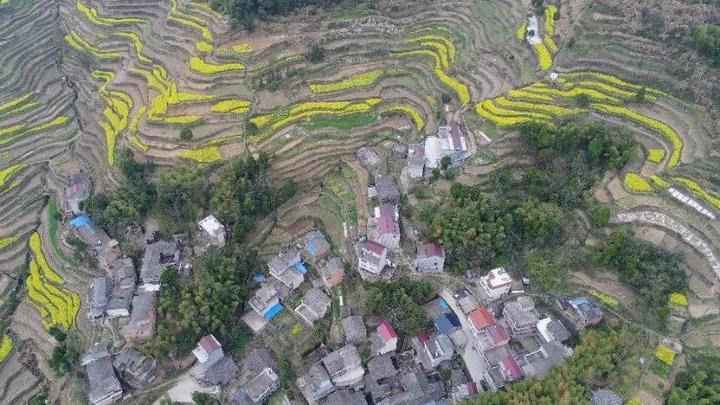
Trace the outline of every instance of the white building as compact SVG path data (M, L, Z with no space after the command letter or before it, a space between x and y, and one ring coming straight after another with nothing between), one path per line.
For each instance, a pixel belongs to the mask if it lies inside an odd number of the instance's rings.
M362 269L376 275L380 274L387 262L387 248L381 244L372 240L368 240L361 243L359 247L358 258L358 266Z
M465 137L463 136L457 123L451 123L450 125L438 127L438 136L430 136L426 138L424 154L427 162L426 166L431 169L438 167L442 158L446 156L450 157L453 163L460 162L468 157L468 151Z
M198 224L199 226L206 234L212 244L220 247L224 247L226 243L225 237L226 233L225 227L212 215L211 215L201 220Z
M513 280L503 267L500 267L495 269L490 270L487 275L480 277L479 289L485 301L491 301L496 300L506 295L510 292L512 283Z

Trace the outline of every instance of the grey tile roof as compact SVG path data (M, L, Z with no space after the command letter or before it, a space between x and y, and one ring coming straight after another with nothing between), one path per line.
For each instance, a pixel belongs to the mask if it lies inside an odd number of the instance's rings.
M104 277L96 278L91 285L88 295L88 316L91 318L97 318L103 315L109 300L109 296L110 286L108 278Z
M390 354L385 354L370 359L367 365L368 371L368 377L376 381L397 375L398 371L395 367L391 358Z
M328 397L321 401L321 405L367 405L368 403L364 396L362 392L356 391L352 391L347 388L341 388L327 396Z
M361 365L361 360L357 348L353 345L347 345L334 351L321 360L327 370L329 375L334 378L336 376L342 374L348 370L357 367Z
M378 199L381 203L391 202L392 203L398 203L400 198L400 191L397 184L392 176L386 175L388 176L379 176L375 178L375 187L377 191Z
M362 316L356 315L347 317L342 320L342 325L346 342L355 343L365 341L367 338L367 330Z
M296 384L298 387L308 399L318 400L326 396L334 390L335 388L328 373L321 363L317 362L312 364L309 369L308 372L302 375L296 380Z
M154 372L156 368L156 361L151 357L142 353L135 349L127 347L116 355L113 361L113 365L119 374L121 379L133 388L140 389L150 382L154 377Z
M146 246L143 258L140 272L143 283L148 284L155 284L159 283L160 277L163 271L171 265L179 263L179 253L176 241L159 241Z
M210 385L224 385L228 383L236 377L239 369L231 357L232 356L225 356L207 368L201 378L202 383Z
M624 401L623 399L612 391L607 389L596 389L591 392L591 401L592 405L622 405Z
M108 398L119 398L122 394L122 388L119 381L116 376L112 364L112 360L110 355L107 350L96 345L95 347L91 348L88 354L84 360L85 370L88 380L88 387L87 391L90 402L94 404L105 402Z

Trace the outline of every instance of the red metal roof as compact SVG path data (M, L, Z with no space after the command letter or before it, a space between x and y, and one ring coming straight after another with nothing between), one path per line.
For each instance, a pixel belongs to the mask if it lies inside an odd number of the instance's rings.
M504 358L501 362L502 368L503 366L505 376L507 380L512 381L522 378L524 374L521 368L513 356L509 354L509 355Z
M494 344L498 344L502 342L506 342L509 340L509 336L506 330L500 325L496 323L491 324L493 325L488 326L487 330Z
M475 383L474 382L471 382L467 384L468 393L472 395L478 394L478 389Z
M424 245L423 248L426 256L430 257L434 256L441 257L444 257L442 247L438 243L432 242L434 243L429 243Z
M418 340L422 343L424 343L430 340L430 338L428 334L424 331L419 332L417 335Z
M386 248L381 244L375 241L370 240L366 240L363 245L363 249L369 251L378 255L379 256L381 256Z
M470 318L474 325L479 329L487 327L494 323L494 318L487 308L479 308L470 313Z
M456 150L462 150L462 144L461 135L460 131L459 124L455 122L454 122L450 124L450 134L452 138L453 148Z
M399 227L396 221L395 212L395 206L391 204L382 204L380 207L380 217L378 220L378 228L380 234L399 234Z
M199 344L203 349L207 353L211 353L222 347L213 335L208 335L200 338Z
M395 338L397 338L397 334L393 327L392 326L388 321L384 321L377 327L377 331L382 339L386 341Z

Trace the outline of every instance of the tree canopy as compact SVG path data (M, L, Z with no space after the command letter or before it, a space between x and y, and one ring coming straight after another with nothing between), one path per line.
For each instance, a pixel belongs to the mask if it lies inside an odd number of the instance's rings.
M368 307L370 311L385 317L399 329L409 335L414 335L421 331L427 324L427 318L421 306L432 300L435 295L434 285L426 280L416 280L405 277L389 282L378 282L368 285Z
M327 7L341 2L343 0L211 0L209 2L213 9L222 11L230 16L234 25L241 26L246 29L252 29L257 18L264 19L269 17L285 15L299 8L310 6L314 6Z
M636 292L650 307L658 309L666 305L669 294L679 291L684 291L687 287L687 280L685 272L681 267L684 258L680 253L672 252L642 240L635 238L631 230L625 227L615 231L599 246L597 255L600 264L610 267L618 271L620 281L633 288Z

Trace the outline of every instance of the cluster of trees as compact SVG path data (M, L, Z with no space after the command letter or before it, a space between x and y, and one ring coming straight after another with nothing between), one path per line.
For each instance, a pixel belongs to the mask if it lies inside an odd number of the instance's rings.
M700 26L695 29L693 37L695 48L702 54L708 57L711 63L715 65L720 65L720 25L716 24L706 24Z
M669 394L666 400L667 405L677 405L698 404L707 405L720 403L720 358L709 356L695 356L691 355L688 369L680 372L676 377L675 386Z
M221 11L230 16L234 25L241 26L246 29L252 29L257 18L263 19L268 17L285 15L299 8L311 6L327 7L341 2L343 0L210 0L209 3L213 9Z
M652 308L659 310L665 310L669 294L680 291L685 291L687 287L687 280L685 272L682 268L683 258L681 254L654 245L648 242L635 238L631 230L627 228L622 228L615 231L598 247L597 258L600 264L614 269L618 271L620 281L628 285Z
M123 150L118 155L117 165L123 175L116 190L112 194L97 193L85 202L84 208L92 217L95 223L107 230L118 239L122 239L122 233L128 225L139 222L150 213L161 222L161 233L168 234L187 232L194 228L200 214L206 209L212 209L217 217L232 229L234 238L240 240L254 229L255 217L270 212L294 194L296 188L292 182L287 182L276 188L272 188L267 176L269 158L263 154L257 160L251 156L244 159L239 158L229 162L219 169L218 175L210 178L205 170L196 167L180 166L158 169L151 163L138 163L129 150Z
M576 347L573 355L564 363L553 368L545 378L533 378L519 383L507 385L504 390L491 393L485 393L470 403L484 405L516 404L520 405L589 403L590 392L594 389L612 386L621 380L625 369L631 365L627 364L627 360L635 349L636 333L629 329L603 329L594 328L583 331L580 338L580 345Z
M230 247L223 250L213 250L193 263L193 276L187 280L182 278L177 269L172 267L164 271L161 277L162 288L158 294L156 308L158 320L157 335L148 349L156 355L182 355L190 351L202 336L212 333L234 352L240 355L251 338L251 334L243 327L240 318L248 294L247 283L251 274L263 266L255 252L239 248Z
M427 324L427 318L421 306L432 300L435 295L435 289L431 282L424 280L417 280L406 277L389 282L377 282L368 285L368 309L372 312L384 316L395 326L408 335L414 335L421 331Z
M622 168L637 152L637 145L633 138L620 130L595 123L577 122L557 126L547 123L535 122L524 125L521 129L521 140L525 151L535 158L535 165L525 170L522 177L503 185L508 190L526 190L541 201L552 202L570 208L580 207L583 201L584 193L592 188L602 177L607 170Z

